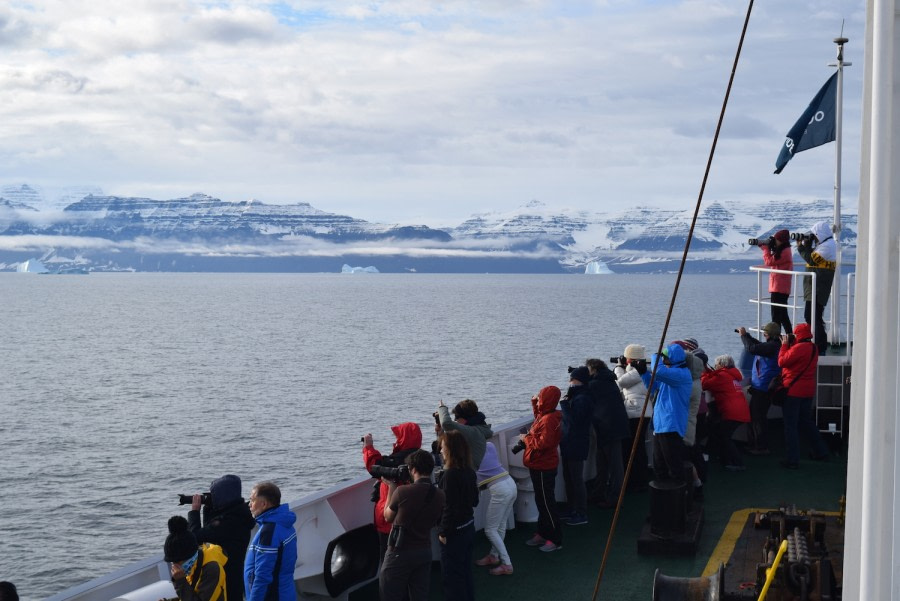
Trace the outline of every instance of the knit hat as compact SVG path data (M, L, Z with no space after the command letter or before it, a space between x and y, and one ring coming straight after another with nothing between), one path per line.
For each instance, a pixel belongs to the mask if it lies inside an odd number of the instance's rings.
M785 245L789 244L790 242L789 230L783 229L776 232L773 237L776 241L781 243Z
M776 322L769 322L761 329L771 338L776 338L780 336L781 332L781 325Z
M695 338L684 338L682 346L685 350L690 351L695 351L699 348L699 344Z
M646 357L645 349L642 345L636 344L629 344L625 349L623 355L626 359L637 360L644 360Z
M198 544L196 539L192 533L188 530L188 522L183 516L172 516L168 522L168 528L170 533L167 537L164 544L164 560L168 562L181 562L186 560L193 556L198 550Z
M572 370L569 374L569 380L577 380L583 384L587 384L590 379L590 374L588 368L585 366L580 366Z
M221 477L213 481L210 486L213 507L217 509L225 507L237 501L241 500L241 480L238 476L229 474Z

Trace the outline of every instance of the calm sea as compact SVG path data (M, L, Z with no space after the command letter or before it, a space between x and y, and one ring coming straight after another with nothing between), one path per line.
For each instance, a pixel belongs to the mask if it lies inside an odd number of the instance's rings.
M628 342L657 348L675 280L673 275L589 276L578 275L156 274L103 274L55 276L4 273L0 275L0 355L4 372L0 382L0 500L0 579L16 582L23 599L40 599L161 551L168 516L184 512L175 494L207 490L211 479L234 472L248 485L267 478L278 482L289 500L362 474L359 436L372 431L378 448L390 449L390 425L407 420L422 423L428 442L432 414L441 398L448 405L472 397L496 425L528 413L530 396L545 384L566 385L566 366L620 354ZM687 275L684 279L666 340L694 336L710 356L740 352L735 326L756 324L755 276Z

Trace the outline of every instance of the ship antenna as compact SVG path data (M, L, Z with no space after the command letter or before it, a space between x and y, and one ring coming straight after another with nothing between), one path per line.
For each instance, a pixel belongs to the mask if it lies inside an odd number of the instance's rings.
M657 357L661 355L678 292L694 230L698 217L724 117L747 29L754 0L749 0L747 11L722 105L692 220L685 244L684 249L670 303L657 351ZM639 437L634 437L630 454L618 500L616 506L591 601L596 601L611 548L627 485L631 472ZM654 364L637 431L642 431L646 410L655 381L658 361Z

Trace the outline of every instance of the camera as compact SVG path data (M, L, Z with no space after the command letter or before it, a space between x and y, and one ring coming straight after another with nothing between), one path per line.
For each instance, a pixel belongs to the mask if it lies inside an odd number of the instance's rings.
M436 425L440 425L441 423L439 412L435 412L432 414Z
M369 471L373 478L384 478L399 484L406 484L411 482L411 476L408 465L403 464L394 468L377 465L372 466Z
M179 494L179 505L185 505L192 504L193 499L193 495ZM202 505L210 505L212 501L211 492L204 492L200 494L202 498L201 501Z
M626 359L623 354L622 356L612 357L610 358L609 363L613 365L624 365L627 363L627 359Z
M757 238L750 238L747 243L751 246L769 246L771 247L775 245L775 238L771 236L765 239Z
M812 236L810 233L791 232L790 239L794 241L803 242L807 242L805 241L811 240Z
M514 454L517 454L521 452L525 449L526 445L525 441L521 439L509 450Z

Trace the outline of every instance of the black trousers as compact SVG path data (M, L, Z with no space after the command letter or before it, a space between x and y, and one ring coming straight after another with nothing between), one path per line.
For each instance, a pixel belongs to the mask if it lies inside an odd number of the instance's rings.
M767 431L767 417L771 402L769 392L750 387L750 403L751 425L749 432L749 442L752 449L759 450L768 450L769 446Z
M446 544L441 545L441 563L444 595L446 599L450 599L462 601L474 601L474 587L473 562L472 558L475 536L475 527L473 523L446 536Z
M684 461L685 451L682 436L676 432L661 433L654 434L654 479L662 481L668 480L679 482L684 482Z
M792 324L789 315L788 307L778 307L773 305L771 307L771 321L781 324L783 333L792 333ZM789 294L770 292L771 303L787 304L789 298Z
M427 601L429 595L430 575L432 558L430 545L429 547L390 551L386 553L379 578L379 589L381 601Z
M539 513L538 522L538 535L558 545L562 545L562 531L561 524L557 509L555 495L555 483L557 468L550 470L529 470L535 494L536 505Z
M820 355L824 355L827 351L827 335L825 327L824 315L825 305L821 304L817 301L815 315L815 328L814 341L818 349ZM811 317L811 301L807 301L805 304L804 316L807 324L812 324Z

